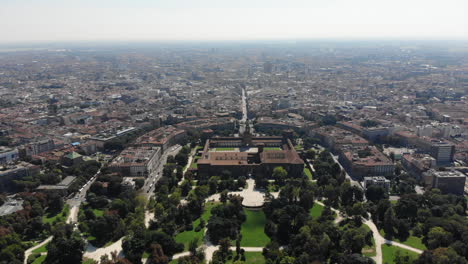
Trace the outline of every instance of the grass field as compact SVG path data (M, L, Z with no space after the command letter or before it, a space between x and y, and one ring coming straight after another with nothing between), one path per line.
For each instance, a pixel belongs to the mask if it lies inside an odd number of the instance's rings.
M191 241L196 238L198 238L200 244L203 243L205 229L201 229L199 232L195 232L195 228L200 224L200 217L193 222L193 230L181 232L182 233L177 234L175 238L176 242L185 244L184 245L184 249L188 251L188 246ZM201 217L203 219L204 219L206 224L208 224L208 221L211 215L211 209L217 204L215 203L206 203L205 206L204 211Z
M304 168L304 174L310 179L308 180L312 180L313 178L312 173L309 168Z
M47 252L47 248L46 247L48 244L49 243L45 244L42 246L32 251L33 255L35 253L40 253Z
M265 259L261 252L245 252L245 255L246 259L244 263L247 264L263 264L265 263ZM234 262L232 258L231 260L226 261L226 264L231 264ZM235 255L235 252L234 253Z
M266 219L265 215L263 211L256 211L244 209L247 218L245 222L241 225L241 232L242 236L241 245L243 247L262 247L266 245L271 239L264 233L265 223L266 225Z
M413 260L417 258L418 254L414 252L397 247L385 244L382 245L383 263L390 264L396 264L394 261L395 255L396 257L397 252L400 252L400 255L403 256L407 255Z
M82 262L82 264L93 264L98 263L92 259L85 258Z
M67 217L68 217L70 209L68 204L67 204L63 207L62 211L54 215L49 214L45 214L42 218L43 223L45 224L47 223L52 224L57 221L60 222L65 222Z
M422 238L414 236L412 234L404 241L401 240L395 237L394 236L391 240L407 245L421 250L425 250L428 248L423 244L422 239ZM382 236L385 237L385 233L383 229L380 229L379 231Z
M40 256L33 261L32 264L40 264L44 262L46 258L46 255L42 255Z
M219 147L214 149L216 150L214 151L233 151L236 149L232 147Z
M99 217L104 215L104 210L100 209L92 209L92 210L96 217Z
M314 203L314 206L310 209L309 214L314 218L312 219L316 219L321 216L322 212L323 212L324 208L323 206L317 203Z
M279 147L264 147L264 150L267 151L277 150L281 150L281 148Z

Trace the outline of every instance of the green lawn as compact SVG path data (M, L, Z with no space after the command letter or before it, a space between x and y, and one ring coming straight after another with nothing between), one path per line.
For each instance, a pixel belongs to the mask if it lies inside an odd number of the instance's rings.
M92 209L92 210L96 217L98 217L103 216L104 212L104 210L100 209Z
M372 257L376 256L375 241L373 237L372 238L372 246L368 246L366 245L362 250L362 254L365 256ZM365 225L361 225L368 231L371 231L370 227L364 224Z
M200 244L203 243L204 235L205 230L203 229L198 232L195 232L195 228L200 224L200 217L193 222L193 230L181 232L182 233L177 234L175 238L176 242L185 244L184 245L184 249L188 251L188 246L191 241L196 238L198 238ZM201 218L205 220L205 224L206 226L211 215L211 209L217 204L215 203L206 203L205 206L204 211L201 217Z
M311 218L316 219L321 216L322 213L325 207L317 203L314 203L314 206L310 209L309 214L313 217Z
M82 262L82 264L92 264L99 263L93 260L94 259L85 258Z
M312 180L313 178L311 170L308 168L304 168L304 174L310 179L308 180Z
M47 243L42 246L32 251L32 253L38 253L47 252L46 246L49 244Z
M197 165L196 161L192 161L190 168L191 168L197 169L198 167L198 163Z
M56 221L63 222L61 221L65 222L67 217L68 217L70 209L68 204L67 204L63 207L62 211L54 215L50 214L47 214L43 215L42 219L44 224L48 223L51 224L55 223Z
M265 259L261 252L245 252L245 255L246 259L244 263L247 264L263 264L265 263ZM231 264L233 263L233 259L226 261L226 264ZM235 251L233 253L235 256Z
M266 151L277 150L281 150L281 148L279 147L264 147L265 152Z
M423 245L422 238L414 236L412 234L404 241L401 240L395 237L394 237L390 240L395 241L421 250L426 250L427 248L424 244ZM385 237L385 233L383 229L380 229L379 231L382 236Z
M42 255L40 256L33 261L32 264L40 264L44 262L46 258L46 255Z
M405 256L407 255L413 260L417 258L418 258L418 254L414 252L404 249L398 247L385 244L382 245L383 263L386 264L396 264L394 260L397 253L399 251L401 256Z
M216 151L233 151L236 149L232 147L218 147L220 148L215 148Z
M257 211L244 209L247 218L245 222L241 225L241 232L242 236L241 245L243 247L261 247L266 246L270 239L264 232L265 225L266 223L266 219L265 215L263 211Z

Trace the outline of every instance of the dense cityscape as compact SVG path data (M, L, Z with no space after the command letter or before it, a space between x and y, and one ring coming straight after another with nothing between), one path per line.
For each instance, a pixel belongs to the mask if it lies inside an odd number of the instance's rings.
M468 263L468 47L466 42L419 41L391 42L278 41L270 43L258 42L154 43L119 45L73 45L31 49L0 49L0 264L78 263L99 264L222 264L309 264L328 263L351 264L419 264Z

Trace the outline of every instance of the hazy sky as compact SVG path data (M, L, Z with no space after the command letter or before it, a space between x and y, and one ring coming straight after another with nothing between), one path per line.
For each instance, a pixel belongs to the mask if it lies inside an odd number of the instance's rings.
M0 0L0 42L100 40L240 40L261 39L350 38L405 38L418 39L422 38L441 39L468 39L468 0L233 0Z

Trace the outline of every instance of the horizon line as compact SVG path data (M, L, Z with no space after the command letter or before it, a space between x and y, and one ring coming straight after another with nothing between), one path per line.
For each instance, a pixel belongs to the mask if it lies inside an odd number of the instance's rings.
M148 44L152 43L157 44L199 43L258 43L271 44L266 42L287 42L291 43L298 42L373 42L381 41L388 42L394 41L411 42L466 42L468 45L468 36L466 37L447 37L441 38L419 37L414 37L410 38L406 37L343 37L293 38L276 38L238 39L127 39L97 39L93 40L89 39L75 40L51 40L5 41L0 41L0 46L12 46L16 45L20 46L31 45L53 45L76 44Z

